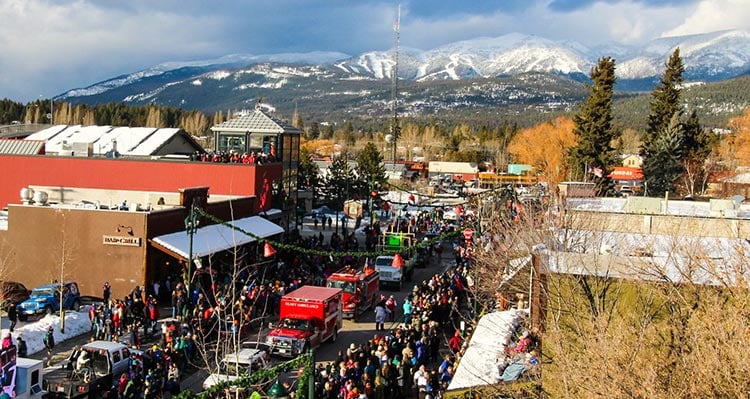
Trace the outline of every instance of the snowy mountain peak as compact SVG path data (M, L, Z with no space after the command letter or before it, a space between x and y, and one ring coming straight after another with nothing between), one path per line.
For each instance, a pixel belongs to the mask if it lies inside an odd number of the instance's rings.
M651 81L663 73L665 63L676 47L680 48L688 80L715 81L738 76L750 70L750 31L730 30L710 33L656 39L640 47L615 45L589 48L576 42L558 41L532 35L513 33L497 37L480 37L451 43L429 50L402 48L398 54L398 73L400 79L417 81L470 79L496 77L532 72L541 72L565 75L587 75L599 57L610 56L615 57L618 82ZM282 87L289 76L307 76L311 79L372 80L390 79L396 66L395 51L390 49L385 51L370 51L351 57L345 54L333 52L289 53L259 55L233 54L214 59L163 63L147 69L118 77L81 89L70 90L57 98L85 97L94 95L121 98L136 94L142 96L147 94L140 86L137 93L125 93L124 87L134 87L147 80L152 93L158 93L166 87L185 81L197 83L248 71L265 76L272 81L251 83L249 87ZM309 68L282 70L260 64L304 65ZM219 74L205 74L221 70Z

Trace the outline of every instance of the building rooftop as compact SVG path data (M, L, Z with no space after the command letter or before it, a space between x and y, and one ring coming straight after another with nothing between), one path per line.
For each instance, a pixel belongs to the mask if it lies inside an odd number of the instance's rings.
M301 130L286 122L268 115L259 109L254 110L254 111L226 121L222 123L211 127L210 129L215 132L259 133L269 133L273 134L290 133L303 134Z
M93 155L112 155L115 150L118 156L130 156L145 157L158 155L179 154L191 154L197 151L203 151L202 147L193 140L188 133L181 129L173 128L130 127L94 126L70 125L55 125L27 136L24 141L43 142L46 153L50 154L67 155L72 151L80 152L81 144Z

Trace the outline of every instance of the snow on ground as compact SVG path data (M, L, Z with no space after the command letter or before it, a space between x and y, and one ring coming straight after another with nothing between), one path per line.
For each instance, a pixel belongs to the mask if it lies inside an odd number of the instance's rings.
M56 344L71 338L90 332L91 324L89 320L87 309L80 312L68 311L65 314L65 333L61 333L60 328L60 317L57 315L47 315L37 321L30 321L21 326L17 326L12 334L15 343L16 337L20 336L26 341L29 355L45 350L43 342L44 335L50 326L53 326L54 332L54 336ZM3 334L7 333L7 329L3 329Z

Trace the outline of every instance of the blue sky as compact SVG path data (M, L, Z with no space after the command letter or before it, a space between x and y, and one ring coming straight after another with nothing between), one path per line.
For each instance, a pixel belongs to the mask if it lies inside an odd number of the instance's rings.
M85 86L119 75L144 69L163 62L208 59L230 54L265 54L285 52L336 51L352 55L373 50L387 50L393 46L392 26L399 2L372 0L60 0L0 0L0 97L23 102L59 94L66 90ZM663 36L699 33L728 29L750 29L750 0L470 0L406 0L401 2L401 45L426 50L452 42L483 36L495 37L515 32L563 40L574 40L588 46L609 43L635 44Z

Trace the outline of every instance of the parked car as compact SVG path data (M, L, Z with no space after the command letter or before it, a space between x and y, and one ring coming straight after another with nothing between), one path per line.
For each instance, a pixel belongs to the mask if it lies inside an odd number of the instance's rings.
M270 367L270 351L268 345L264 343L248 342L243 342L240 350L234 353L226 354L221 360L218 365L218 371L209 375L203 382L202 387L205 390L219 383L233 381L237 379L241 376L249 375L258 370Z
M0 305L6 309L12 303L17 305L28 299L30 295L30 291L21 283L10 281L0 281Z
M61 306L64 309L78 310L81 304L80 293L76 282L66 282L64 283L54 283L34 288L31 292L29 299L23 302L19 306L19 314L20 318L25 319L29 316L33 316L43 314L49 314L59 311ZM62 290L62 304L60 300L60 290Z

